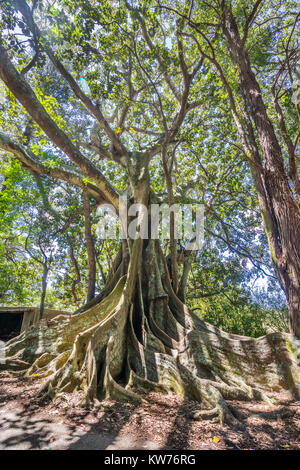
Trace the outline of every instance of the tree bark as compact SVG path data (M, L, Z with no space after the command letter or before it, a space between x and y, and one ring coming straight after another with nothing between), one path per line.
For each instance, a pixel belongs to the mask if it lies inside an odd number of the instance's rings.
M43 270L42 285L42 289L40 305L40 319L43 319L45 300L47 288L47 281L49 270L47 263L43 263Z
M300 252L299 248L300 232L300 214L299 207L290 188L288 177L285 172L281 148L277 139L274 128L267 112L260 87L252 70L248 54L241 39L236 22L231 12L227 12L228 30L225 24L224 31L234 61L238 67L240 76L240 86L256 128L263 153L265 167L263 172L255 176L254 180L260 196L261 207L272 258L279 281L285 293L288 303L290 318L290 326L291 332L300 339Z
M77 304L78 303L80 299L79 300L77 296L76 289L77 285L80 283L81 279L80 272L76 257L75 258L73 247L74 246L70 245L69 252L71 261L74 267L76 276L72 283L72 292L75 304Z
M88 191L84 188L83 192L84 204L85 233L85 237L87 252L89 269L88 270L88 286L87 297L86 301L88 302L92 300L95 295L96 279L96 265L95 250L91 227L90 206Z

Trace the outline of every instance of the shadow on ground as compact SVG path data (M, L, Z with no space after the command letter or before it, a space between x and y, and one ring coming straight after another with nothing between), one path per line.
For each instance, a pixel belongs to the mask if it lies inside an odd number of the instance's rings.
M77 407L75 397L67 394L55 402L38 400L33 398L38 386L0 372L0 450L9 449L36 449L71 450L82 449L93 450L176 449L180 450L193 449L300 449L300 403L278 397L274 407L258 402L231 402L244 428L238 428L209 421L192 420L193 413L199 409L199 403L191 401L184 401L175 396L168 396L160 394L149 394L147 398L148 402L138 406L110 401L102 401L99 408L91 410Z

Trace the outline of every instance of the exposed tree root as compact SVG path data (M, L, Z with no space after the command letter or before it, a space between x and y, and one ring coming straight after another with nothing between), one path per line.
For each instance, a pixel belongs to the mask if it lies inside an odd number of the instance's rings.
M72 316L60 316L51 321L49 325L42 321L6 344L6 361L2 367L21 371L29 378L45 378L40 395L54 397L61 393L78 390L82 392L82 404L93 404L96 400L107 397L119 400L141 402L140 391L158 391L164 393L175 393L187 398L198 400L205 408L198 411L196 419L215 418L222 422L226 420L238 423L226 400L263 400L270 401L266 394L284 388L299 396L300 377L298 365L286 347L286 338L292 339L289 335L275 333L256 339L229 334L203 322L189 311L173 291L166 263L157 243L151 241L143 250L143 263L141 263L141 246L135 245L132 251L128 275L122 277L121 261L110 281L116 285L102 301L83 312Z

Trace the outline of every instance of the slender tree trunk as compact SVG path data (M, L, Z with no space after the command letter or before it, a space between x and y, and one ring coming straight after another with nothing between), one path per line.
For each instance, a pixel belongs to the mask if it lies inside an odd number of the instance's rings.
M43 317L45 301L46 294L47 288L47 281L49 270L49 269L46 262L45 264L44 262L43 267L42 288L41 298L40 305L40 319L44 318Z
M77 297L76 288L79 283L80 283L81 279L80 272L76 257L75 258L74 251L72 245L71 245L69 250L70 256L71 261L74 267L76 275L76 277L72 282L72 293L74 300L74 301L76 304L78 303L80 299Z
M272 257L278 278L286 296L289 308L291 333L300 338L300 218L299 207L290 188L288 178L285 172L281 149L264 103L260 87L251 68L250 61L239 34L238 28L233 15L228 13L228 29L224 29L233 58L239 69L240 77L240 87L249 107L251 116L254 122L258 135L261 147L263 151L265 168L260 177L262 181L258 182L259 177L255 178L256 186L259 182L259 190L262 200L263 214Z
M88 192L85 188L83 191L84 205L85 230L85 236L86 244L88 259L89 272L88 277L88 283L87 302L93 299L95 295L96 275L96 263L94 243L92 236L91 226L90 209L90 204L89 199Z

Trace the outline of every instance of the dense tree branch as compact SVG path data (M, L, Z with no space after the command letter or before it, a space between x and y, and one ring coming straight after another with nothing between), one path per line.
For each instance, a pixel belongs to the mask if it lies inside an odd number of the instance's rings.
M179 102L181 101L181 97L173 81L168 73L166 69L165 63L163 59L160 54L159 54L148 33L145 21L144 20L140 15L141 14L137 14L137 17L141 25L143 35L146 42L149 48L152 52L155 51L155 56L159 64L163 71L163 75L170 89L177 100ZM127 8L131 9L131 8L127 2L126 1Z
M74 251L72 246L70 243L69 251L70 259L74 267L76 275L76 278L72 280L72 293L74 300L74 301L76 304L78 303L80 299L77 296L76 289L77 285L81 282L81 279L80 272L77 260L74 254Z
M80 173L74 167L74 171L68 167L67 171L61 166L58 168L49 168L41 161L38 158L29 148L17 143L7 136L0 133L0 149L10 152L20 161L23 167L38 174L39 174L65 181L75 186L82 188L85 184L83 180L85 175ZM89 183L87 183L88 192L100 203L106 201L103 197L103 195L96 185Z
M29 85L15 68L10 60L6 50L0 44L0 77L9 89L25 108L37 124L39 125L52 141L57 146L89 177L93 179L100 190L105 200L116 206L118 202L118 196L115 190L112 186L90 160L83 156L77 147L73 144L69 138L57 125L49 115L39 101Z
M83 102L86 107L98 121L100 125L107 135L120 155L121 158L127 156L127 152L117 135L111 128L102 113L99 107L95 106L88 96L84 93L70 73L69 73L50 48L46 46L45 51L54 66L67 82L76 96ZM32 33L40 39L43 35L35 23L30 9L25 0L16 0L17 5Z
M37 50L34 56L30 62L29 62L27 66L26 66L21 70L21 74L24 75L27 73L33 68L37 61L39 56L40 51L38 50Z
M259 7L263 0L257 0L254 5L252 10L250 14L246 20L245 23L243 30L243 32L242 43L245 44L248 35L249 29L257 13Z

